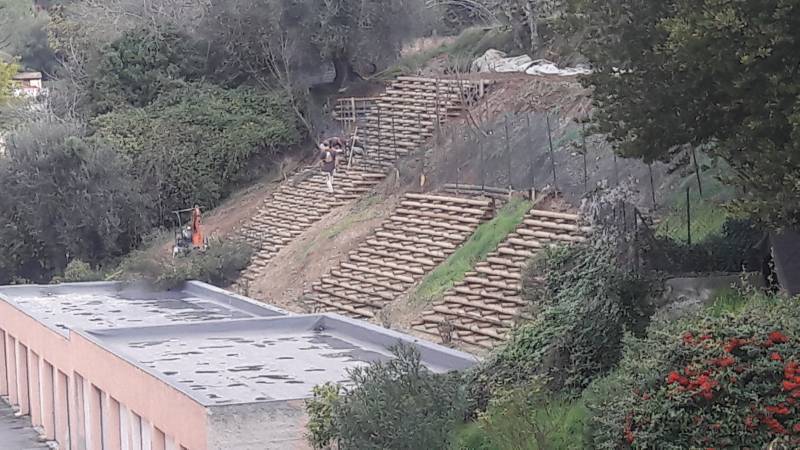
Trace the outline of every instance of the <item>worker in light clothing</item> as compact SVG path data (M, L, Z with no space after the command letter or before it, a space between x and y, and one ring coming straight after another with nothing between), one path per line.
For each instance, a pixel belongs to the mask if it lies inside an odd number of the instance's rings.
M329 141L325 141L320 146L320 160L322 169L326 176L326 182L328 190L331 194L334 193L333 184L333 178L335 173L336 163L336 158L342 151L341 145L335 146L330 145Z

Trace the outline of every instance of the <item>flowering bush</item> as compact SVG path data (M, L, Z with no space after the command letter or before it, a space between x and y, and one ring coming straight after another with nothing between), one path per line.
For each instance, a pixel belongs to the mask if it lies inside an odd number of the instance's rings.
M720 317L698 317L671 324L654 324L645 339L627 339L625 355L619 369L609 379L596 383L592 388L600 397L592 406L594 442L598 448L759 448L778 440L794 448L800 447L800 311L796 300L763 300L753 302L739 314Z

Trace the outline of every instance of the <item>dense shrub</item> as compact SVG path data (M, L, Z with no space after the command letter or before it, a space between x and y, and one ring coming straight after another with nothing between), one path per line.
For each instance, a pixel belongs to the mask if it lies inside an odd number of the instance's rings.
M204 59L191 38L169 26L152 27L148 26L127 31L118 39L104 46L100 51L99 61L90 72L88 81L91 105L93 113L100 114L127 107L140 107L148 105L160 95L182 85L184 81L191 81L199 78L205 66Z
M98 117L92 124L97 128L96 136L113 144L131 163L130 170L155 192L157 199L156 205L164 218L172 215L168 212L198 204L205 208L213 207L227 194L255 156L273 156L299 140L299 134L295 120L284 99L277 95L247 88L226 89L204 84L190 84L165 94L146 107L119 111Z
M758 296L736 314L704 314L677 322L653 324L645 339L628 339L623 360L613 375L591 387L599 399L591 405L594 443L600 449L635 448L682 449L687 448L761 448L777 439L793 448L800 446L800 313L797 300L768 299Z
M93 269L90 264L84 262L78 259L76 259L69 262L64 271L63 276L58 277L54 277L52 281L57 282L79 282L100 281L104 279L104 275L101 271Z
M352 387L345 387L340 397L333 400L332 430L328 424L325 410L328 397L333 395L330 387L319 391L323 397L309 403L308 410L312 420L311 437L313 444L322 447L329 438L343 450L415 450L422 449L439 450L448 448L451 431L463 416L465 395L458 376L450 374L434 374L422 365L419 352L413 347L401 345L393 349L394 356L391 360L357 368L350 372Z
M341 385L328 382L324 384L312 387L312 397L306 401L306 409L309 418L307 426L308 430L307 438L315 449L320 449L325 448L336 441L337 433L334 421L334 409L335 403L340 397L340 393L342 389Z
M7 155L0 159L0 273L0 285L17 278L24 278L37 282L49 281L52 276L63 272L69 260L78 259L94 266L107 259L121 256L137 245L141 237L152 225L151 200L142 190L141 185L117 153L102 142L88 140L82 127L74 124L45 120L28 125L7 138Z
M208 249L204 251L195 250L186 256L172 257L171 252L156 253L141 250L132 252L121 264L122 277L128 279L140 279L148 281L162 288L173 288L179 286L187 280L197 280L223 287L228 285L237 279L239 272L246 267L252 254L252 248L245 242L233 240L212 239L209 243Z
M761 270L761 255L756 246L765 234L749 220L735 219L728 219L723 225L721 234L714 234L700 242L691 245L673 240L667 237L655 237L643 248L646 268L652 270L674 273L711 272L738 272L743 270L752 271Z
M472 376L470 387L472 407L481 410L485 408L494 391L524 385L534 378L545 377L551 390L578 393L594 378L609 371L619 359L624 329L642 329L650 313L643 300L648 290L648 284L643 280L621 271L618 263L615 237L598 234L588 241L577 245L558 247L547 251L542 259L533 263L525 272L523 296L534 305L536 320L522 324L513 331L510 340L490 357Z

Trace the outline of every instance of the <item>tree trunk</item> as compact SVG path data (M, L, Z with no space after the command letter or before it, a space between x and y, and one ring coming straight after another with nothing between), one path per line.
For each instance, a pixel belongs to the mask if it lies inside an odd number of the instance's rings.
M335 77L333 84L335 88L339 89L351 80L359 78L357 73L354 70L348 57L344 55L336 55L332 60L335 70Z

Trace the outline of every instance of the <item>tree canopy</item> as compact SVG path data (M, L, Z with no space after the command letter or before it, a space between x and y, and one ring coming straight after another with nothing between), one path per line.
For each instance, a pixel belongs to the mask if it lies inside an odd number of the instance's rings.
M598 110L596 118L599 131L607 133L622 155L640 157L646 161L669 160L688 148L700 148L728 162L734 171L729 181L741 190L737 206L758 220L771 222L775 226L800 225L800 59L797 48L800 37L800 0L746 0L737 2L672 0L663 2L581 0L578 8L589 31L584 50L596 70L584 83L594 89L593 99Z

